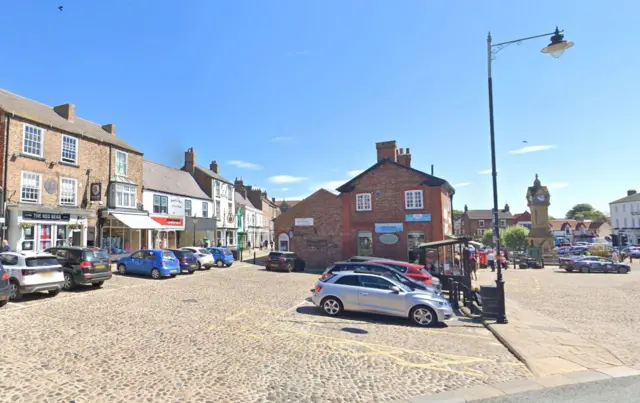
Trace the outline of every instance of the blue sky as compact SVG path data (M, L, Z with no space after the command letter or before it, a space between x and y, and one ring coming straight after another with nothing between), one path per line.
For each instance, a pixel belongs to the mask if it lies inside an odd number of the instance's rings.
M101 123L116 123L119 135L146 152L146 158L177 167L182 165L184 149L196 147L198 164L206 166L214 159L221 163L221 174L231 179L241 175L245 182L266 188L270 196L293 198L307 195L319 187L334 187L376 162L375 142L391 140L411 149L413 167L429 172L432 163L436 174L457 187L453 208L491 208L491 176L479 173L490 168L485 38L490 29L495 43L550 32L558 25L576 45L557 60L539 52L549 42L545 37L503 49L493 66L500 205L508 202L513 210L524 211L526 190L536 174L551 188L551 215L562 216L575 203L588 202L601 209L637 186L640 78L639 23L640 3L629 1L455 1L271 1L213 0L99 1L59 0L65 9L60 13L55 2L34 0L4 3L1 31L4 46L0 74L1 88L52 105L74 102L78 116ZM524 146L536 146L543 151L513 154Z

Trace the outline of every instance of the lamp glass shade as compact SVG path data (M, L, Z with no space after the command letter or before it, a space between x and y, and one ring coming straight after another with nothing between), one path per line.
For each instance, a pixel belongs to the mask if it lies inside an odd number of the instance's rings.
M575 43L568 41L559 41L561 42L552 43L546 47L541 50L542 53L549 54L555 58L559 58L564 52L566 50L572 47Z

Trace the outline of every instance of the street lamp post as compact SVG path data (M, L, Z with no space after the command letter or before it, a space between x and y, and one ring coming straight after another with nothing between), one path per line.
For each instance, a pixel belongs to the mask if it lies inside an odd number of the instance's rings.
M196 225L198 220L197 219L195 213L192 218L193 226L193 245L196 246Z
M551 43L540 51L543 53L549 54L555 58L559 58L566 50L572 47L575 43L564 40L564 36L557 26L554 32L493 44L490 32L487 37L487 62L489 106L490 138L491 160L493 195L493 236L497 251L497 275L496 282L498 294L498 309L496 321L502 324L509 323L506 314L505 301L504 282L500 260L501 250L499 228L499 220L497 178L495 143L494 120L493 95L492 70L492 62L495 58L498 52L507 46L513 44L519 44L524 41L544 37L551 36Z

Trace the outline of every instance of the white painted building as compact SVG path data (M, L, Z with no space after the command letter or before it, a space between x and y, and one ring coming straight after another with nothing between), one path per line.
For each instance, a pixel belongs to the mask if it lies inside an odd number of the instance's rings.
M159 228L143 232L143 247L168 248L205 244L213 245L215 225L213 201L200 189L194 178L185 171L145 160L143 164L143 208L148 211L151 218L159 224Z
M614 201L610 203L610 215L611 219L612 233L618 237L626 236L629 244L636 245L640 242L640 195L634 190L629 190L626 197Z
M235 192L235 200L237 212L242 208L242 218L239 222L239 226L238 230L240 234L243 234L242 239L244 243L242 247L258 247L260 242L264 239L264 215L262 210L255 208L252 203L239 193Z

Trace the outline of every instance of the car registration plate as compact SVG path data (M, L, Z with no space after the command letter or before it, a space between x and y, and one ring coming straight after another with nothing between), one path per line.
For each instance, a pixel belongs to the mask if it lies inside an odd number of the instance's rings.
M44 277L51 277L53 274L53 272L52 272L46 271L48 272L41 272L40 275Z
M190 267L192 268L196 268L196 264L191 264Z
M177 269L171 269L170 272L172 273L176 273L177 271Z
M97 269L105 269L106 267L106 265L102 264L97 264L99 265L95 265L94 268Z

